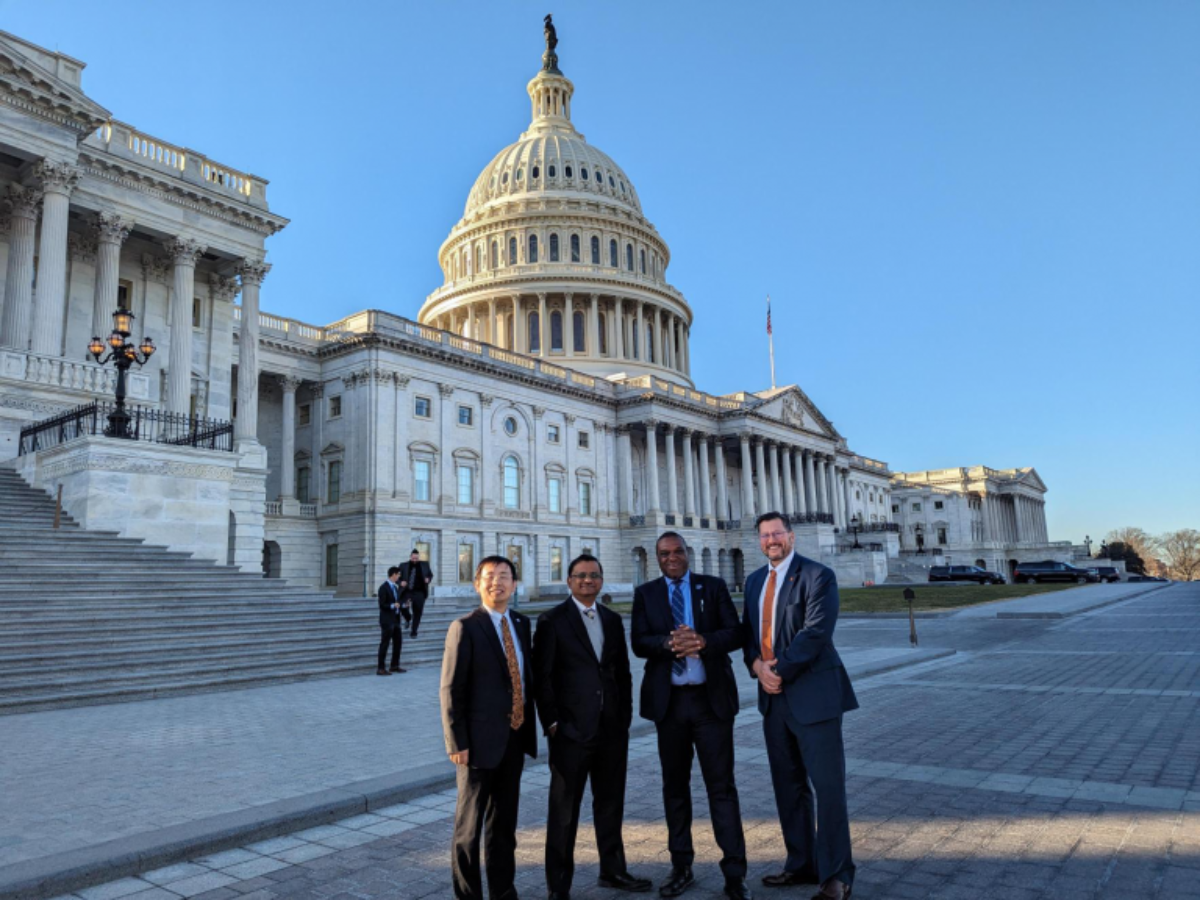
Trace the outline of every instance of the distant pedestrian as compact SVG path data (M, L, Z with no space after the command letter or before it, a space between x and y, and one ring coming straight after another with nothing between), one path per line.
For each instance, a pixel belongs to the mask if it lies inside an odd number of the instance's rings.
M417 638L420 624L433 575L429 563L421 560L419 551L415 549L411 552L409 561L401 565L400 586L411 606L411 624L410 637Z
M394 566L389 568L386 581L381 584L378 591L378 600L380 613L381 640L378 651L377 675L386 676L392 673L402 673L406 671L399 664L402 646L403 634L401 623L403 603L398 583L400 576L400 567ZM391 670L386 670L385 664L389 642L392 646Z

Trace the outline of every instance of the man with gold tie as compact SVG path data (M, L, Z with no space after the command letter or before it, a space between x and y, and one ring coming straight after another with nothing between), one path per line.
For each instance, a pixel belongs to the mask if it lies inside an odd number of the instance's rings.
M809 884L820 885L814 900L850 898L854 875L846 797L842 715L859 707L851 683L832 641L839 605L836 577L831 569L795 552L795 537L787 517L777 512L767 512L756 520L759 542L768 564L747 577L744 597L745 663L759 683L758 701L776 801L787 854L783 872L762 878L767 888Z

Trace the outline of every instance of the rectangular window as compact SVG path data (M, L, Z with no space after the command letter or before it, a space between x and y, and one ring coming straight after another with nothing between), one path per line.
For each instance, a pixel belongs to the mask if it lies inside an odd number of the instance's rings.
M340 395L329 397L329 418L335 418L340 417L342 413L342 399Z
M941 510L945 507L943 501L935 501L934 506L935 510Z
M194 328L202 328L202 303L200 298L194 296L193 300L192 313L192 324Z
M331 504L337 504L340 500L341 485L342 461L330 461L328 468L328 481L327 502Z
M473 469L468 466L463 466L459 465L457 469L457 480L458 490L457 503L460 505L471 505L473 502Z
M555 547L550 548L550 581L554 582L563 581L563 548Z
M921 512L921 505L918 501L911 504L911 510L914 512Z
M547 427L547 431L548 441L551 443L560 443L560 427L555 424L549 424Z
M431 490L431 463L426 460L417 460L414 464L414 484L415 494L414 499L418 501L429 501Z
M578 432L578 447L581 449L588 449L590 441L589 432Z
M474 545L470 544L460 544L458 550L458 582L469 584L473 582L475 565L474 558Z
M413 548L418 552L420 561L430 562L431 547L429 543L419 541L414 544Z
M125 309L131 309L132 297L133 297L132 282L128 280L120 280L118 285L117 302L118 307Z
M508 545L506 553L507 558L512 562L516 569L517 578L519 580L523 571L523 551L521 545Z
M339 544L328 544L325 548L325 586L330 587L336 587L338 584L338 558Z
M473 409L468 406L458 406L458 424L465 426L472 426L473 422Z
M562 483L560 478L550 478L548 484L548 501L549 511L555 513L561 513L561 489Z
M939 527L937 530L937 537L939 545L945 545L947 542L947 530L943 527Z
M581 515L591 515L591 484L582 481L578 486L579 490L579 511Z
M432 414L432 404L429 398L417 396L415 400L414 416L429 419Z
M899 514L900 508L898 504L892 504L891 510L893 514Z
M301 404L298 408L298 426L307 426L311 424L311 404Z
M296 488L297 498L300 503L310 503L311 468L307 466L302 466L297 469L296 478Z

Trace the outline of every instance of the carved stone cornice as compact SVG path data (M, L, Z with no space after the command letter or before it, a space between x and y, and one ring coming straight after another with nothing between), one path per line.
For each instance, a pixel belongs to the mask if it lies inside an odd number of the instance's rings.
M410 376L400 374L396 373L394 377L395 384L399 390L405 390L410 382Z
M184 237L176 237L163 242L163 245L174 265L194 266L199 258L207 250L206 246L192 239Z
M250 284L261 285L273 265L262 260L242 259L238 264L235 271L240 278L243 286Z
M5 208L11 216L36 219L38 213L38 207L42 197L42 192L39 188L13 183L8 186L8 195L4 201Z
M31 174L40 186L44 193L56 193L68 197L78 184L82 171L79 167L68 163L59 163L44 159L37 162L31 170Z
M101 211L92 218L91 229L97 243L110 243L120 245L126 240L134 225L133 221L125 219L115 213Z

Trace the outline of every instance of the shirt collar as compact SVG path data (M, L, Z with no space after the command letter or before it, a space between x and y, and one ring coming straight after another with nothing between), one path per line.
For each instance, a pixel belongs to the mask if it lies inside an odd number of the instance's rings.
M691 573L689 568L678 580L681 586L686 585L690 586L690 581ZM664 580L668 585L672 585L676 583L676 580L664 575Z
M572 594L571 598L574 603L581 613L586 614L587 611L596 609L596 604L590 607L583 604Z
M795 553L794 548L780 563L778 566L770 566L777 574L777 578L786 574L792 563Z
M501 619L509 619L510 628L513 627L513 621L510 615L511 609L512 608L506 609L505 613L501 614L486 606L482 607L487 611L495 627L500 627Z

